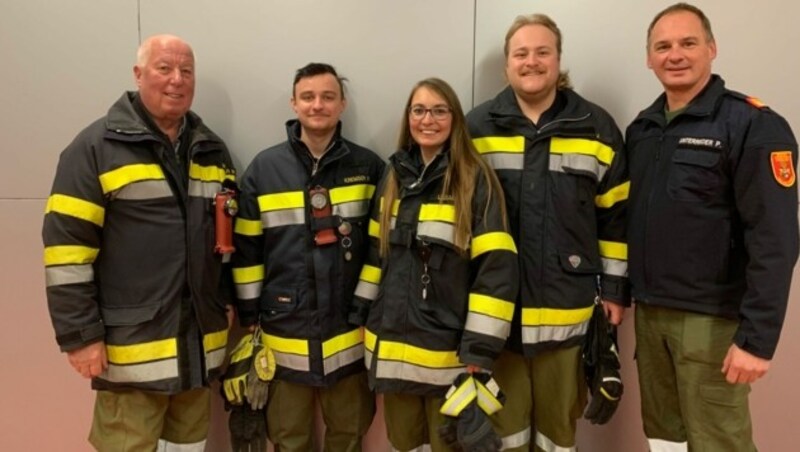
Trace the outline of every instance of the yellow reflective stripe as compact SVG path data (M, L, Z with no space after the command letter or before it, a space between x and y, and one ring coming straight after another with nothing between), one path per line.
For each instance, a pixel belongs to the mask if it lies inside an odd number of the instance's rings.
M102 227L104 222L104 208L91 202L75 197L59 194L53 194L48 199L45 211L46 214L53 212L78 218L92 223Z
M177 341L174 337L145 343L129 345L106 345L108 361L117 364L132 364L172 358L177 356Z
M364 342L360 328L345 333L334 337L322 343L322 349L323 359L327 358L335 354L353 347Z
M377 267L365 264L362 268L359 279L375 284L380 284L381 278L382 276L380 267Z
M525 137L523 136L504 137L498 136L486 136L488 137L476 138L473 139L473 144L478 152L482 154L498 152L517 153L523 153L525 148Z
M575 309L536 308L522 308L522 325L526 326L555 325L575 325L590 319L594 308L594 305L588 307Z
M299 208L304 207L304 192L300 191L294 192L286 192L262 195L258 197L258 203L261 212L267 212L286 209Z
M414 364L430 368L450 368L463 366L459 360L456 351L436 351L398 342L388 341L381 341L378 352L378 358L387 360L398 361Z
M593 156L606 165L610 165L613 160L615 153L612 148L596 140L573 138L552 137L550 144L550 152L556 154L580 154Z
M59 245L57 246L49 246L44 249L44 264L47 266L54 265L77 264L85 264L94 262L99 252L99 248L94 248L76 245Z
M225 169L217 166L202 166L192 162L189 169L189 178L208 182L213 181L221 182L227 179L233 180L234 178L233 174L227 173Z
M377 239L381 238L380 237L380 224L379 222L372 219L370 219L368 227L368 232L369 236L375 237Z
M239 217L236 218L234 233L246 236L258 236L262 234L263 226L260 218L256 220L250 220Z
M392 216L397 216L399 212L400 202L400 200L394 200L392 207Z
M423 204L420 209L419 216L419 221L436 221L454 223L456 219L455 206L447 204Z
M253 266L236 268L232 268L233 279L236 284L246 284L264 280L265 266L262 264Z
M495 318L511 321L513 317L514 309L514 303L497 298L482 294L474 293L469 293L469 311L488 315Z
M470 403L477 397L477 392L474 378L471 376L465 380L456 388L451 387L445 397L445 399L440 408L440 413L450 416L457 417L463 410Z
M630 182L629 181L614 187L605 193L595 197L595 206L602 208L609 208L617 203L628 199L630 186Z
M203 340L204 349L207 353L211 351L226 347L228 338L228 330L226 329L204 335Z
M474 237L471 242L471 258L474 259L482 254L490 251L505 250L509 251L513 253L518 253L515 244L511 235L505 232L490 232Z
M370 200L375 192L375 186L371 184L358 184L356 185L352 185L333 188L329 191L330 199L332 204L338 204L355 201Z
M262 333L264 339L270 348L271 348L278 352L288 353L297 355L308 356L309 354L309 350L308 341L301 339L297 339L283 338Z
M364 340L365 348L370 351L374 351L377 340L377 336L365 327L364 329Z
M627 260L627 244L622 242L618 242L598 240L600 256L604 257L621 260Z
M165 179L164 173L158 164L134 164L127 165L99 175L99 180L104 194L117 190L124 186L134 182L146 180L161 180Z

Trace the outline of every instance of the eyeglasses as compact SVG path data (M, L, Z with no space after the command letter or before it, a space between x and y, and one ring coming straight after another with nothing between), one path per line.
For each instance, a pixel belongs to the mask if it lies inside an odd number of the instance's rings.
M414 119L419 120L423 119L427 113L430 113L434 120L442 120L448 118L451 113L451 109L449 107L441 106L436 106L431 108L427 108L420 106L411 106L409 110L410 117Z

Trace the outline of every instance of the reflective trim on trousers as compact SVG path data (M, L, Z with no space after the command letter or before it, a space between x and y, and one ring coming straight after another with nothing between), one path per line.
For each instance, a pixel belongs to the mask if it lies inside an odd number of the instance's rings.
M502 450L517 448L529 444L531 437L531 427L526 427L525 429L516 433L506 436L502 438Z
M147 382L178 377L178 365L177 358L164 359L164 360L149 362L141 364L121 365L110 363L108 367L98 378L115 383L142 382Z
M537 430L536 435L535 444L546 452L576 452L577 450L576 446L570 447L563 447L559 446L547 437Z
M648 438L648 444L651 452L688 452L688 442L676 442L668 441L660 439L652 439Z
M588 328L588 321L576 325L560 326L523 326L522 331L522 338L523 344L536 344L551 341L564 341L572 337L585 334Z
M95 278L92 264L84 264L82 265L68 265L49 267L46 268L46 287L70 284L92 282Z
M396 379L410 381L419 383L443 386L447 386L451 385L458 375L466 370L464 367L447 368L428 368L405 362L381 360L377 361L376 378Z
M169 442L163 439L159 439L157 447L156 452L204 452L206 444L206 439L196 443L186 444L178 444Z
M406 451L402 451L393 447L391 448L392 452L428 452L430 451L430 447L426 444Z

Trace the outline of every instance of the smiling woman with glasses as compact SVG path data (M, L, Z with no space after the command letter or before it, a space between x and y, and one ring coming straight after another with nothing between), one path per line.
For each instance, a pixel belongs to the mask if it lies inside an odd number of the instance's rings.
M510 328L517 288L517 262L515 245L506 228L506 216L501 189L496 177L474 148L468 134L462 107L453 89L441 79L431 78L416 83L405 105L397 152L390 158L389 168L378 188L369 227L372 247L361 275L350 320L365 327L365 358L372 388L384 395L384 414L390 441L396 450L413 450L428 442L434 452L451 450L451 444L440 437L439 431L447 417L440 412L448 389L456 379L472 381L470 375L480 373L485 380L504 344Z

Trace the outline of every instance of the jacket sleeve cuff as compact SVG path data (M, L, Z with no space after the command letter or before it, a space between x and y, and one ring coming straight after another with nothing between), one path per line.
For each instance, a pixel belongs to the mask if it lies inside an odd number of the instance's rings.
M354 326L365 326L367 319L369 313L370 303L359 299L354 299L351 304L347 319L348 323Z
M249 300L247 301L239 301L236 306L239 322L242 327L248 327L254 325L258 322L259 312L259 307L258 300Z
M629 280L626 278L603 276L601 281L602 299L610 301L626 307L631 306L631 292Z
M775 346L766 346L765 344L761 344L747 337L747 335L739 329L734 336L733 343L743 350L762 359L771 360L773 357L775 350Z
M105 328L102 320L98 321L78 330L65 334L57 335L56 339L62 352L67 352L81 348L92 343L104 340L105 336Z

